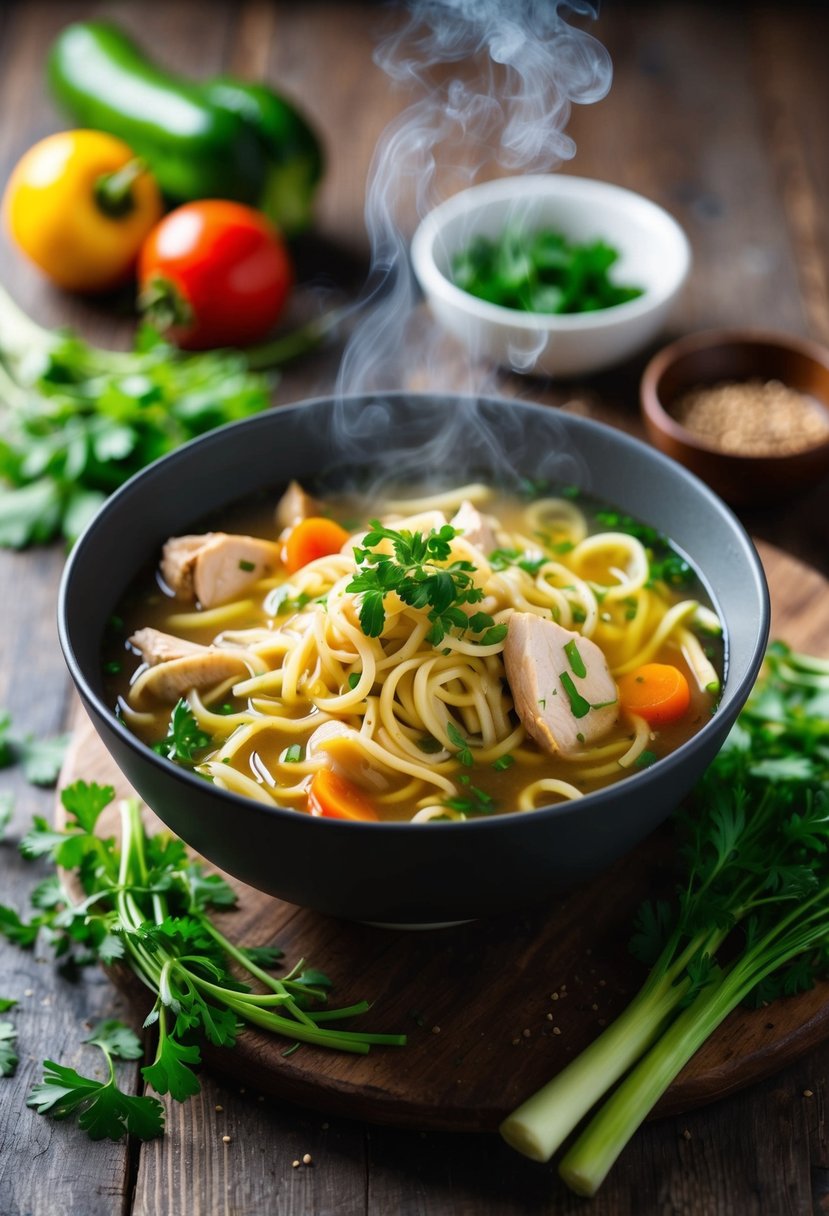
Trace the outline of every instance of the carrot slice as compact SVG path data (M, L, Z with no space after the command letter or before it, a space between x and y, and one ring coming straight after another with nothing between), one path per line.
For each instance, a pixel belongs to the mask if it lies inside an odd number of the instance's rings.
M283 553L284 563L289 573L294 573L315 559L339 552L348 539L349 534L341 525L326 517L310 516L296 524L289 532L284 544Z
M679 669L670 664L648 663L621 677L618 683L620 703L622 708L645 719L650 725L657 726L666 725L676 721L684 715L690 705L690 691L687 679Z
M312 815L348 820L377 821L379 817L370 797L360 788L347 779L329 769L320 769L313 777L309 788L308 809Z

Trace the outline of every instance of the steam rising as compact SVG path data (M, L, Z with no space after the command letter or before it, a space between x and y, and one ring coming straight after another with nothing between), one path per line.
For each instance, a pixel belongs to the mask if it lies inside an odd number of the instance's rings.
M365 212L372 257L360 320L345 349L338 380L338 424L346 448L349 438L362 446L376 432L379 404L360 411L344 408L345 395L405 389L477 394L485 391L488 372L469 360L458 368L462 353L452 345L453 383L447 384L441 346L448 341L424 313L409 262L408 243L418 220L443 199L480 179L508 173L547 173L575 155L575 145L564 129L573 103L588 104L606 96L612 78L608 53L594 37L565 18L594 18L597 6L587 0L411 0L401 25L379 43L374 60L398 86L414 91L414 100L389 124L379 141L369 170ZM448 452L457 464L459 439L469 430L465 409L454 404L428 453L421 452L419 468L445 464ZM494 438L482 444L496 454L499 445ZM516 365L528 357L528 352L516 352Z

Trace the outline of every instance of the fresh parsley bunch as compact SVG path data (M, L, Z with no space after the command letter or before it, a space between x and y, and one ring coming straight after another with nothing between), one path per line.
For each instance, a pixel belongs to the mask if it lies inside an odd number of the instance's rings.
M75 876L83 895L74 899L58 873L36 886L31 899L36 913L27 921L14 909L0 905L0 932L22 947L32 947L40 934L46 934L58 958L127 965L150 992L153 1004L144 1025L157 1027L157 1045L152 1061L141 1069L145 1082L180 1102L199 1091L200 1037L219 1047L232 1048L245 1025L253 1025L287 1039L289 1052L304 1042L363 1055L375 1044L402 1045L406 1036L337 1029L327 1025L366 1012L366 1000L338 1009L325 1008L332 982L321 972L305 968L303 959L281 979L270 973L282 954L276 947L242 947L231 942L211 919L211 908L231 909L237 898L228 883L189 858L183 842L165 833L147 835L135 800L120 803L121 841L102 837L95 832L101 814L113 799L113 789L79 781L62 790L61 799L67 814L67 828L58 832L39 817L19 845L26 858L46 857ZM111 1057L125 1056L123 1036L99 1035L93 1039L109 1059L110 1076L101 1093L69 1069L48 1060L44 1082L32 1094L31 1104L41 1111L61 1116L82 1109L80 1123L92 1135L160 1133L157 1110L147 1104L135 1113L117 1087ZM11 1036L0 1023L0 1048L6 1039L6 1060L11 1050Z
M452 632L481 634L476 640L482 645L496 644L506 636L507 626L494 624L493 617L483 612L468 614L462 606L480 603L484 593L474 582L475 565L467 560L451 560L451 541L460 533L448 524L425 535L419 532L397 531L373 519L361 545L354 549L358 572L345 589L361 595L359 615L362 631L369 637L379 637L385 625L385 597L393 591L408 606L426 610L431 625L426 639L436 647ZM391 543L393 554L376 551L383 540Z
M742 1002L759 1004L806 989L829 972L829 662L797 653L779 642L768 649L764 672L724 746L679 817L681 867L674 899L645 903L638 913L631 948L651 968L642 988L619 1018L560 1074L507 1118L501 1131L510 1144L537 1160L547 1160L595 1103L627 1072L622 1082L561 1160L559 1173L579 1194L594 1194L620 1152L675 1076L730 1012Z
M244 418L268 408L275 379L256 370L275 367L315 347L341 320L337 310L267 344L244 351L226 350L185 353L167 343L149 325L138 329L133 352L101 350L70 334L46 330L27 317L0 286L0 546L19 548L62 536L72 542L107 496L137 471L183 443L218 426Z

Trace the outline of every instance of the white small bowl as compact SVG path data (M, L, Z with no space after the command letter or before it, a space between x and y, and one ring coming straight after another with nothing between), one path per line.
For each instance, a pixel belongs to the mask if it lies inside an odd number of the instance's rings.
M540 372L559 377L591 374L629 357L659 334L687 277L691 262L690 244L683 230L666 211L642 196L607 182L557 174L503 178L476 185L451 197L424 217L414 236L411 249L414 272L434 314L441 323L468 347L474 357L484 357L521 372ZM600 311L559 315L530 313L489 303L457 287L450 279L453 258L477 236L498 237L508 223L518 221L560 232L571 241L582 243L601 238L620 252L610 274L617 283L641 287L644 294L632 300Z

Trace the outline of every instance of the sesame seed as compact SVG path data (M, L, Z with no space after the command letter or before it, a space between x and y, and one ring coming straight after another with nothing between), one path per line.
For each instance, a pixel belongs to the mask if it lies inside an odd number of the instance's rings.
M805 1089L803 1092L803 1096L807 1098L814 1097L812 1089Z
M302 1163L307 1166L311 1165L314 1162L310 1153L305 1153L302 1158Z
M685 1128L682 1133L682 1137L687 1141L692 1140L692 1134L689 1129Z
M829 423L824 412L811 397L775 380L763 381L757 377L742 382L724 381L690 390L674 403L675 416L681 424L721 451L747 455L765 455L797 452L825 441L829 433Z
M555 1035L559 1035L561 1034L561 1030L559 1026L554 1026L553 1029L553 1034Z
M441 1033L441 1026L436 1025L431 1028L431 1033L436 1035Z
M296 1169L300 1167L300 1162L297 1158L292 1161L292 1168Z
M559 994L555 992L551 994L550 999L556 1002L559 998Z
M531 1030L528 1028L524 1028L522 1032L523 1038L527 1038L531 1037Z
M223 1138L222 1139L223 1143L228 1144L231 1142L231 1136L226 1134L221 1137Z
M590 1008L594 1011L597 1011L599 1007L597 1003L593 1003Z
M552 1021L553 1017L552 1013L548 1012L545 1016L547 1021Z
M222 1112L224 1108L221 1104L217 1104L215 1107L215 1111L220 1113Z

